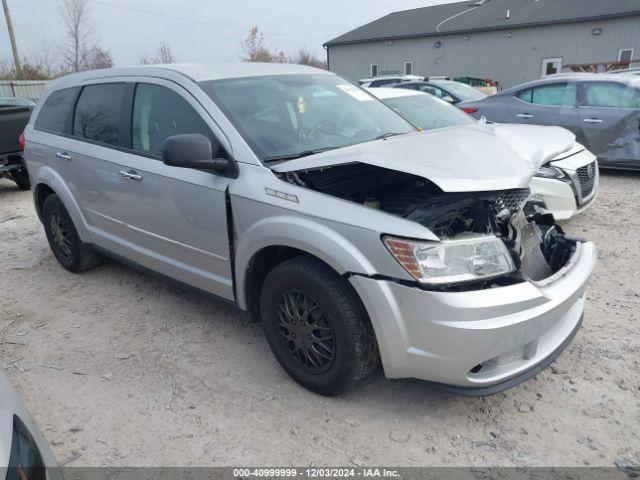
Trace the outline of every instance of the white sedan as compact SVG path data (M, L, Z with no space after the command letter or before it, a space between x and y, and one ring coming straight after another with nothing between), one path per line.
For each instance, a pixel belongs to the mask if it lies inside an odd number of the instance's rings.
M576 141L572 149L558 156L537 169L536 174L531 183L532 201L542 203L554 216L557 220L566 220L589 207L596 200L599 177L598 164L595 156ZM475 119L446 102L424 92L392 88L368 88L369 92L384 102L418 127L426 131L441 128L476 123ZM527 132L527 125L496 125L497 133L502 134L509 143L514 144L517 137ZM536 142L545 140L536 138Z

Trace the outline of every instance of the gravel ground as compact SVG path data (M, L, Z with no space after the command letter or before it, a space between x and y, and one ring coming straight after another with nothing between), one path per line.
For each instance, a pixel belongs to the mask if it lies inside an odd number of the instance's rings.
M463 398L439 392L415 380L388 381L379 373L368 385L340 398L327 399L310 393L293 383L275 362L258 325L247 323L244 315L226 304L178 289L111 261L78 277L63 270L51 254L33 208L30 193L19 191L9 182L0 180L0 291L0 364L20 391L60 461L74 457L73 466L372 465L415 466L427 465L488 466L613 466L615 461L640 458L640 245L640 175L604 173L597 205L565 225L568 232L596 241L601 257L590 292L584 327L570 347L553 366L522 386L489 398Z

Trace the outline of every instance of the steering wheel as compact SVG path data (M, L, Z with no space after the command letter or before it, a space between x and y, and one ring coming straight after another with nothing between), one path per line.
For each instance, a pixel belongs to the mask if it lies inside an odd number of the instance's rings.
M334 135L344 137L346 136L342 133L338 132L335 124L325 121L323 121L309 128L301 127L298 133L299 140L314 138L319 134Z

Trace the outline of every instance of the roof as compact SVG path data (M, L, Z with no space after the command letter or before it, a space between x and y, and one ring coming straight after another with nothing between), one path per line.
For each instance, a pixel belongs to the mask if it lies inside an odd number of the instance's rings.
M411 75L379 75L381 76L367 78L358 80L361 82L369 82L378 80L391 79L397 79L400 81L421 81L425 78L423 76Z
M285 64L242 62L221 62L208 64L190 63L121 67L83 72L66 76L54 81L49 84L47 88L56 89L68 84L75 84L96 79L123 76L142 76L165 77L177 74L196 82L211 80L257 76L299 74L333 74L328 71L306 66L294 64Z
M416 96L424 95L431 96L428 94L420 91L407 89L383 87L373 87L364 89L376 97L382 100L393 98L398 98Z
M385 40L467 32L519 28L528 26L557 24L634 15L640 15L640 0L500 0L471 0L425 7L392 13L327 42L327 46L362 42L374 40Z
M615 82L625 84L635 88L640 87L640 77L629 74L611 75L603 73L577 73L565 73L546 76L540 79L533 80L504 90L498 93L501 95L507 95L526 88L530 86L562 82L575 82L594 81Z

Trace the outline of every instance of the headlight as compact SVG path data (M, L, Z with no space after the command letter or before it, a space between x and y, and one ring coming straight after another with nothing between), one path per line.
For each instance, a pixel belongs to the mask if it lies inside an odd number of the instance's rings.
M515 271L515 265L512 258L503 241L494 236L473 236L460 239L448 240L440 242L423 242L390 237L383 238L385 244L391 253L402 266L419 282L436 285L469 281L490 278L510 273Z
M544 166L537 170L535 176L544 178L557 179L564 178L565 175L563 171L557 167L550 165L546 165L548 166Z

